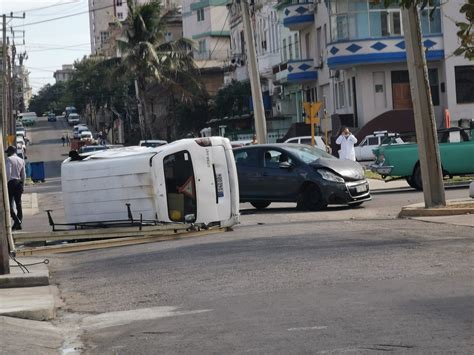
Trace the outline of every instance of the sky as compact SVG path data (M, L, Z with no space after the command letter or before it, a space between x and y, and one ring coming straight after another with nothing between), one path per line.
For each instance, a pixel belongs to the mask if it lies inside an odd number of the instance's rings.
M53 75L54 71L61 68L63 64L73 64L75 60L80 59L85 55L90 55L90 40L89 25L88 0L0 0L0 15L14 12L14 16L22 16L25 11L25 18L11 20L7 18L7 34L10 38L10 44L13 37L18 53L26 51L28 58L24 64L30 72L30 84L33 89L33 93L37 93L39 89L48 83L55 84ZM56 18L70 15L74 15L61 19ZM32 24L40 21L46 22L38 24ZM24 45L23 45L23 30L24 32ZM14 32L12 35L11 28Z

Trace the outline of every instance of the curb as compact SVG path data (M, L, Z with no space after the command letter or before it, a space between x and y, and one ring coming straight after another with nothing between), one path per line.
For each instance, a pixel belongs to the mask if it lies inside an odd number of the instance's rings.
M37 271L32 273L18 274L12 274L4 275L0 276L0 289L7 288L21 288L26 287L49 286L49 272L45 271Z
M449 216L469 214L474 214L474 200L470 199L464 199L460 200L455 200L447 201L447 206L438 208L425 208L423 203L419 203L402 207L400 213L398 214L398 218L425 217Z
M57 286L43 286L40 287L5 289L0 290L0 298L1 302L0 315L25 319L36 320L40 321L51 320L55 318L57 307L55 297L58 293Z

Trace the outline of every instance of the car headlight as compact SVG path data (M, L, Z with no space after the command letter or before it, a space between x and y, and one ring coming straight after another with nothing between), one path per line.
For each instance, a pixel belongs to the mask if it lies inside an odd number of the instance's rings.
M344 179L327 170L323 169L319 169L316 171L320 174L322 178L328 181L344 183L345 182Z

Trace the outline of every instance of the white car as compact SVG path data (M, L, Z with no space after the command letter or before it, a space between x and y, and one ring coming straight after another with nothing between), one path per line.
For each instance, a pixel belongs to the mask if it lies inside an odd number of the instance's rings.
M295 137L287 139L284 143L291 143L302 144L311 145L312 141L312 140L311 136L301 136L299 137ZM315 136L315 145L316 147L325 151L329 153L330 152L330 148L326 145L322 137L320 136Z
M358 145L354 147L357 162L358 161L376 160L372 150L382 145L393 144L404 144L404 141L395 133L389 133L386 131L375 131L374 134L366 136Z
M76 113L70 113L67 119L68 124L71 126L77 125L80 121L80 116Z
M80 132L80 139L83 140L92 140L93 138L92 132L91 132L87 130L84 130Z
M89 129L86 125L82 124L79 124L79 125L74 126L73 131L73 138L81 138L81 132L85 131L89 131Z

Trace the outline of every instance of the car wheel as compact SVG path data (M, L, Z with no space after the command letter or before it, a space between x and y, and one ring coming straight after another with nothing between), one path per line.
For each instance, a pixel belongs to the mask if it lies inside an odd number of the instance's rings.
M411 178L412 184L411 186L417 190L420 191L424 190L423 189L421 173L421 169L419 165L415 168L415 169Z
M406 180L409 186L413 188L415 188L415 186L413 182L413 178L412 176L408 176L407 178L406 176Z
M306 209L313 211L321 210L327 207L327 203L324 199L321 192L320 188L316 185L312 184L305 189L303 197L303 204Z
M265 201L253 201L251 202L250 202L252 206L259 210L265 209L267 207L271 204L271 202Z

